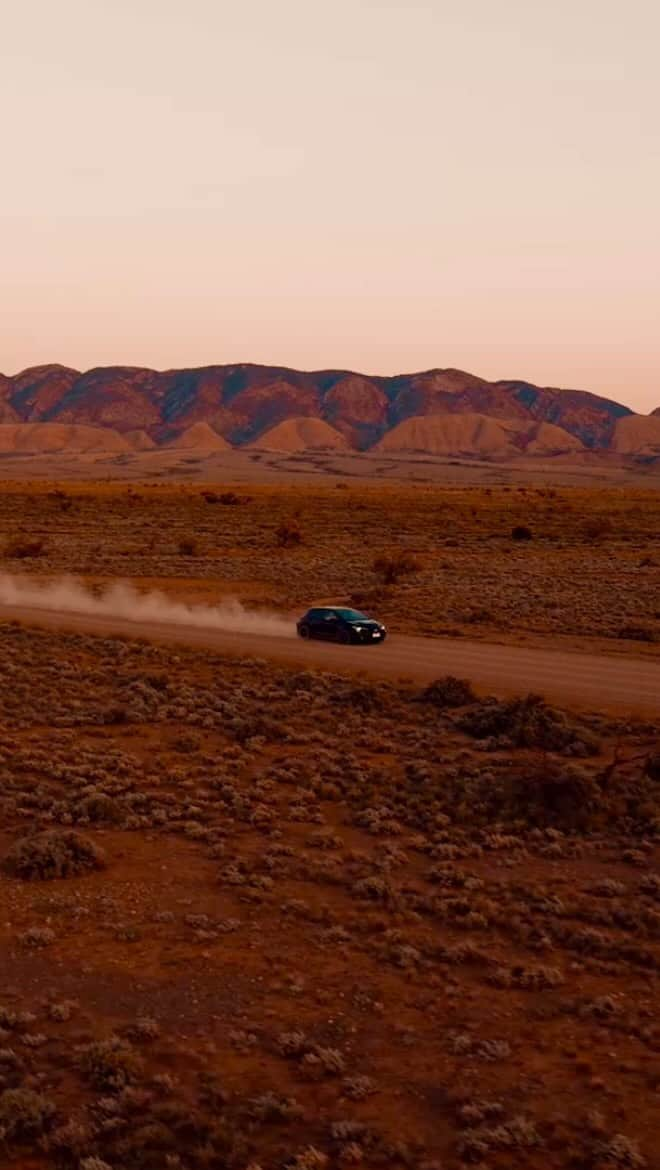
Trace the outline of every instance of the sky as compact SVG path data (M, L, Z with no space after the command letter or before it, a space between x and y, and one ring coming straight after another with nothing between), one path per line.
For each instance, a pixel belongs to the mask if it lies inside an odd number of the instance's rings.
M79 368L118 363L163 368L246 361L386 374L458 366L487 378L517 378L603 393L644 412L660 405L660 6L656 0L460 0L184 0L23 0L0 6L0 370L10 375L29 365L58 361Z

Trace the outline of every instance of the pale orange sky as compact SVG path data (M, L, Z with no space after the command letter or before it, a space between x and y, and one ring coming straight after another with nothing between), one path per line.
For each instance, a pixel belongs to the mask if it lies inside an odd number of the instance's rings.
M0 371L54 360L80 367L119 363L166 367L237 361L280 363L304 368L347 367L377 374L454 365L491 378L512 377L606 393L644 412L660 404L660 7L656 0L554 0L552 5L526 0L400 0L20 0L0 12Z

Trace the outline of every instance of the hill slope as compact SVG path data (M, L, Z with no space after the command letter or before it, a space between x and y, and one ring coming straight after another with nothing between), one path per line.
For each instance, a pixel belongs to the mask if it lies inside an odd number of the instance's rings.
M384 436L376 446L376 450L386 452L402 451L425 452L440 455L480 455L484 456L503 455L514 452L510 433L500 421L480 414L469 414L416 416L402 421Z
M612 450L621 455L640 454L660 454L660 416L649 416L631 415L619 420L616 425L612 441Z
M584 445L574 436L552 424L521 419L499 419L476 413L415 416L399 424L386 434L376 446L377 451L414 451L445 455L496 457L512 456L517 454L550 455L582 451Z
M109 428L57 423L24 423L14 424L0 424L0 454L35 454L59 452L85 453L98 452L123 452L132 450L130 443L117 432Z
M286 420L267 430L248 446L286 452L296 452L308 450L339 449L347 450L351 447L344 435L323 420L317 418L301 417Z
M186 429L174 439L167 444L168 447L185 450L194 450L200 452L209 452L227 450L230 446L207 422L198 422Z

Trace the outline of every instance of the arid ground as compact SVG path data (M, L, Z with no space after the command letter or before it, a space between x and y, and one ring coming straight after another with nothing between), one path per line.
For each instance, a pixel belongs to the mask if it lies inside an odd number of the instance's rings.
M446 486L398 483L374 485L326 481L318 484L242 485L232 489L189 485L8 483L0 491L0 571L51 577L70 572L97 583L125 577L147 588L157 587L183 599L211 603L226 595L292 615L315 603L344 603L371 609L398 633L512 640L537 639L551 646L600 646L609 652L660 653L660 492L652 489L612 487Z
M609 1170L657 1167L660 1136L660 724L622 714L559 710L534 696L495 701L453 678L430 685L360 679L126 638L34 629L0 617L0 1165L17 1170L257 1170L325 1170L353 1166L432 1170ZM213 601L229 595L288 615L315 601L350 602L372 609L399 633L476 638L652 657L660 653L660 496L640 487L309 486L14 483L0 492L0 571L42 579L73 572L95 585L120 576L188 600Z

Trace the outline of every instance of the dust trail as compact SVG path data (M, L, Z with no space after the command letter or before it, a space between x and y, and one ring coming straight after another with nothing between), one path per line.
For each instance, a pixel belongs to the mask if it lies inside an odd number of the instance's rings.
M118 581L110 583L99 593L94 592L75 579L67 577L45 583L37 583L30 579L0 573L0 605L125 619L134 622L150 622L283 637L295 636L295 628L292 622L275 613L247 609L236 599L224 600L215 606L176 601L157 591L142 593L128 582Z

